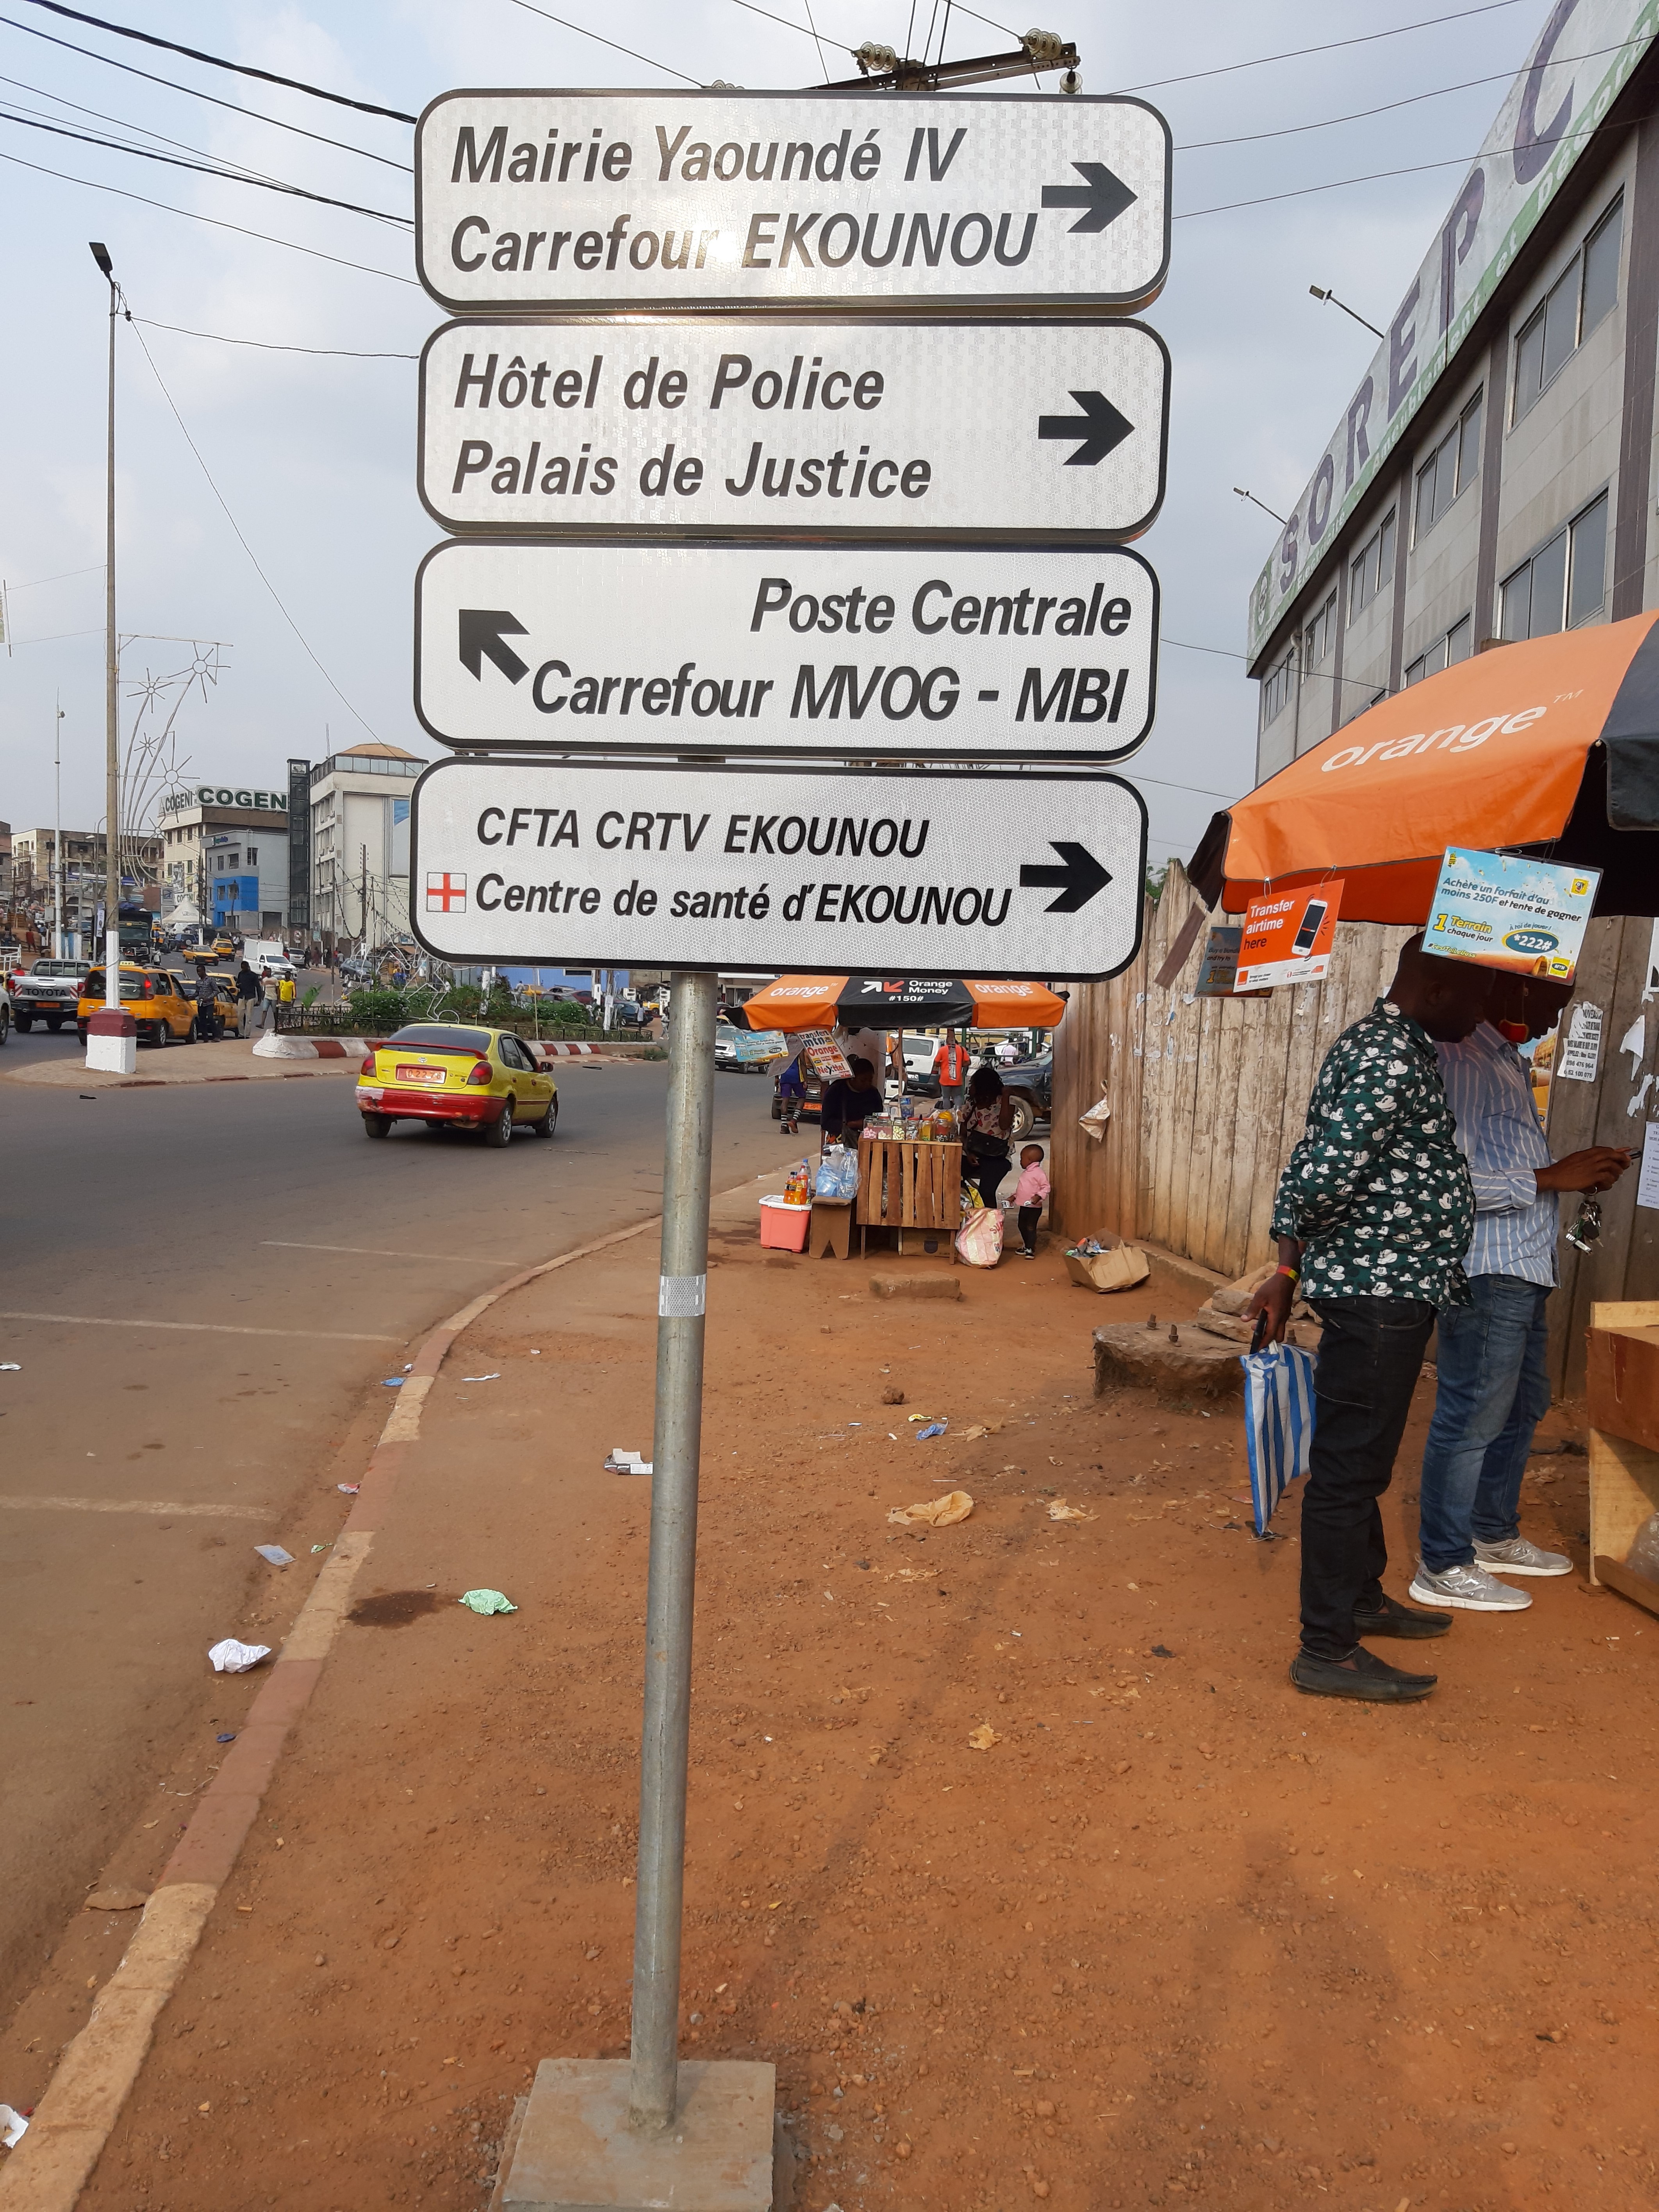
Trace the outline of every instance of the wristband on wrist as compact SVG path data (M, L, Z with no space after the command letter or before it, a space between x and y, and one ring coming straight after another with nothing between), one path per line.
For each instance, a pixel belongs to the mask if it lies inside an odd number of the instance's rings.
M1294 1284L1300 1281L1300 1270L1282 1263L1276 1269L1277 1273L1286 1277Z

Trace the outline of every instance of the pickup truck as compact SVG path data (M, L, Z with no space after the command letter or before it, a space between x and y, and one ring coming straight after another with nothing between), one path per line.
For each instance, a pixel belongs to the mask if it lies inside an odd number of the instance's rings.
M20 1032L27 1034L38 1020L53 1033L76 1021L81 981L89 971L89 963L73 960L43 958L35 961L27 974L13 983L11 993L14 1023Z

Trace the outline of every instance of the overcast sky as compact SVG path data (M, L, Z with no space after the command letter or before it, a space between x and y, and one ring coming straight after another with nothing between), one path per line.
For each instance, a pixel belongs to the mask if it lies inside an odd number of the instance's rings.
M1512 0L1449 15L1431 0L1255 0L1109 9L1065 0L1041 26L1076 40L1088 92L1136 88L1168 114L1176 143L1172 276L1147 319L1164 335L1175 362L1168 500L1141 546L1163 579L1164 641L1157 727L1128 772L1144 777L1158 860L1190 852L1212 810L1251 782L1256 696L1241 661L1248 593L1276 532L1231 489L1243 483L1280 511L1297 496L1376 341L1308 291L1318 281L1384 325L1547 13L1547 0ZM106 240L136 316L234 339L413 356L442 313L414 283L407 230L0 121L8 308L0 356L0 416L6 426L0 553L17 644L0 663L1 814L18 828L52 821L53 696L62 692L65 823L102 815L101 574L103 543L103 387L107 294L86 241ZM430 757L410 706L411 576L437 533L414 494L415 362L270 351L144 326L141 336L249 550L239 543L130 328L120 330L119 623L122 631L225 641L223 677L178 717L192 777L280 782L290 752L314 757L371 734ZM410 113L452 86L663 86L720 78L753 88L800 87L852 73L846 49L868 38L905 47L909 0L811 0L825 64L812 40L728 0L561 0L559 12L649 58L639 63L506 0L350 0L310 6L239 0L97 0L93 13ZM137 45L17 1L7 14L129 66L124 70L0 23L0 102L77 131L129 125L339 199L407 215L412 131ZM136 642L125 656L127 684L189 665L189 644ZM950 55L999 51L1010 41L957 8L949 21ZM310 248L307 254L140 203L72 176ZM192 96L198 91L362 150L349 153ZM1304 188L1405 168L1415 173L1309 192ZM1286 60L1261 58L1341 40L1362 41ZM768 0L776 15L805 17L807 0ZM909 46L920 52L931 0L920 0Z

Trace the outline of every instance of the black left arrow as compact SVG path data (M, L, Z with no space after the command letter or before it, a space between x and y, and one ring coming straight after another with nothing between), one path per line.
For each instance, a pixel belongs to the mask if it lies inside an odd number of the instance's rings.
M1044 909L1049 913L1075 913L1114 879L1083 845L1072 842L1049 841L1063 865L1022 865L1018 879L1021 888L1056 889L1062 894Z
M1072 233L1097 233L1105 228L1138 199L1138 195L1103 163L1074 161L1071 166L1086 180L1083 185L1043 186L1041 203L1045 209L1079 209L1084 210L1079 221L1068 226Z
M461 662L475 678L482 681L482 659L486 657L515 685L528 672L527 665L503 641L504 634L527 635L525 626L507 611L460 609L459 612L459 653Z
M1065 465L1095 466L1132 433L1133 426L1100 392L1073 390L1070 396L1085 410L1080 416L1042 416L1038 422L1039 440L1080 440L1077 451L1066 457Z

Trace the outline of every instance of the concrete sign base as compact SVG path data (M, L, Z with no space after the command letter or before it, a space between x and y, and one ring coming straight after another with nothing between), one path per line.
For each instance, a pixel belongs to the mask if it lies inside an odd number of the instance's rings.
M539 2065L498 2203L503 2212L647 2212L647 2208L673 2207L675 2212L770 2212L773 2191L775 2068L759 2062L681 2060L678 2068L679 2110L671 2128L660 2134L638 2134L629 2126L629 2062L550 2058Z

